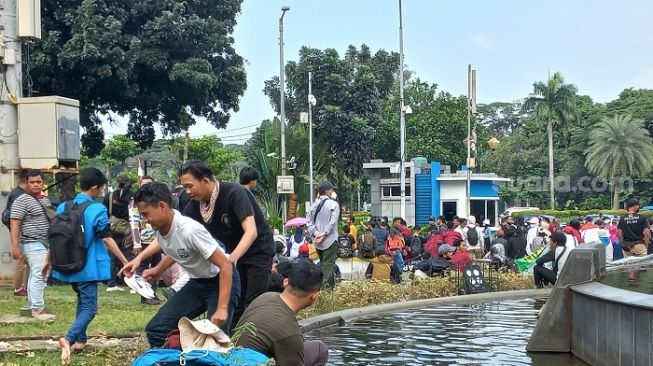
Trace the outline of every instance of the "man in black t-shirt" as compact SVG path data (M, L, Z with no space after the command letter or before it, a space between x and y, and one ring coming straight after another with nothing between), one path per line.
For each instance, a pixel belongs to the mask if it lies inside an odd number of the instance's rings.
M214 178L212 172L206 163L196 160L185 164L178 170L180 181L192 199L185 208L183 213L204 225L211 235L223 243L231 261L235 265L240 276L241 286L241 297L233 318L232 325L237 323L246 306L258 296L267 291L275 248L272 233L254 197L242 186L236 183L217 182Z
M128 222L129 218L129 204L135 193L130 188L132 183L129 177L125 175L121 175L116 178L117 187L113 192L105 196L103 202L110 216L113 216L118 219L124 220ZM117 275L123 265L111 253L111 279L107 283L107 287L106 291L110 292L115 291L124 291L118 286L119 282ZM123 243L125 238L124 234L117 233L112 231L112 237L124 253L124 248Z
M650 240L650 228L648 220L643 216L639 214L640 204L637 199L632 198L627 201L626 205L627 215L620 218L618 225L618 235L625 257L633 256L638 257L646 256ZM629 280L633 281L638 278L638 272L629 272Z

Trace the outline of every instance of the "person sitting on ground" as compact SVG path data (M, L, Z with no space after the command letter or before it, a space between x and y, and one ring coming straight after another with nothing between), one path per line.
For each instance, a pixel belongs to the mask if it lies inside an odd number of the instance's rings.
M493 240L489 250L485 257L486 259L490 259L492 262L492 266L497 270L504 266L506 266L511 269L514 269L514 262L506 254L506 247L508 243L503 237L504 235L503 230L499 229L496 234L498 236Z
M596 243L600 242L600 237L599 233L600 227L594 223L591 216L585 217L585 221L581 228L580 232L584 242L587 243Z
M566 241L566 236L563 233L557 232L551 234L549 246L551 250L538 259L534 268L534 279L535 285L539 288L541 288L548 284L555 285L558 276L561 272L565 264L570 251L569 249L565 247ZM544 266L548 264L548 268Z
M303 225L296 228L294 235L290 238L290 244L291 246L289 252L289 256L293 259L297 257L299 253L299 247L305 243L305 238L304 234L305 228Z
M424 238L420 235L421 231L421 227L416 225L413 229L412 237L410 239L409 246L408 248L410 252L409 254L410 258L415 258L421 255L424 251L424 246L425 242Z
M374 259L371 260L365 272L366 278L370 279L374 279L384 281L389 281L392 283L399 283L399 273L395 267L391 256L390 256L383 251L379 251Z
M580 235L581 225L580 221L575 219L575 220L570 221L568 225L563 228L562 232L569 235L573 236L575 244L574 246L575 248L575 245L583 244L584 240L581 234Z
M321 340L305 341L303 337L295 315L301 310L310 307L315 301L319 295L323 279L322 271L314 264L308 261L299 261L292 264L289 277L284 280L284 288L282 294L269 292L259 296L246 308L237 326L244 329L236 342L237 346L254 349L274 359L276 364L285 366L324 365L328 362L328 348ZM252 323L252 329L243 326L248 323Z
M355 241L354 237L350 234L351 226L345 225L343 228L343 234L338 236L338 258L349 258L355 255L354 249L355 245Z
M454 230L454 225L455 225L453 221L448 221L446 225L447 225L447 228L439 232L442 237L442 240L444 244L451 245L453 245L456 240L459 239L463 239L461 232L457 231Z
M459 239L453 244L456 249L455 253L451 257L451 263L455 266L457 270L461 270L470 264L471 264L471 256L468 250L467 243L460 239Z

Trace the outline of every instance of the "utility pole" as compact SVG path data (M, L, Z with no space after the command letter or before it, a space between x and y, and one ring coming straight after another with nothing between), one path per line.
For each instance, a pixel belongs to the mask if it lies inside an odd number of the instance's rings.
M290 6L281 6L282 13L279 19L279 36L280 58L280 73L279 77L280 81L280 110L281 144L281 175L286 176L286 157L285 134L285 76L284 53L283 28L283 19L286 11L290 10ZM286 230L285 224L287 220L287 195L283 193L282 204L283 233L285 236Z
M0 130L3 136L0 145L0 150L3 170L0 174L0 192L7 192L14 188L15 182L13 171L20 169L18 154L18 135L17 130L18 120L16 99L22 97L22 74L21 47L22 43L18 36L17 21L17 0L4 0L4 7L0 6L0 50L0 57L2 64L2 73L0 79L6 79L6 87L0 84Z
M472 167L476 165L474 164L471 155L471 147L474 142L472 137L471 116L476 113L476 70L473 70L470 63L468 66L468 88L467 111L467 158L466 163L467 167L466 184L466 215L467 217L471 215L471 183Z
M402 8L402 1L399 0L399 23L400 57L399 84L400 82L400 192L401 196L400 199L400 216L404 219L406 219L406 195L405 188L406 190L405 163L406 158L405 145L405 136L406 132L405 119L404 92L404 65L403 42L403 31Z
M308 108L309 130L309 192L309 200L312 205L315 197L313 173L314 173L313 158L313 148L312 115L312 108L316 101L312 93L312 72L308 71Z

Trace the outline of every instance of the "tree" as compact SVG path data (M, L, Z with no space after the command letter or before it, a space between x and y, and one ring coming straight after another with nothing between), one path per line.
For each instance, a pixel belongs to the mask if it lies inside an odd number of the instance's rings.
M645 176L650 173L653 168L653 142L647 130L643 125L643 120L634 119L629 115L617 115L612 118L605 117L601 123L593 128L589 135L590 139L589 146L585 151L586 157L586 165L589 171L608 180L613 186L613 209L619 209L619 184L623 178L632 178Z
M216 179L221 180L234 180L238 173L232 168L232 164L240 157L240 153L236 150L225 147L217 136L213 135L209 135L198 138L188 139L188 154L189 160L202 160L210 167ZM186 139L182 141L176 139L169 148L177 154L178 162L183 161L184 147Z
M41 95L56 94L80 100L80 121L85 130L82 141L90 156L96 156L103 148L103 132L98 114L111 111L130 116L128 134L143 148L150 146L154 138L153 123L160 123L165 133L175 134L183 131L180 122L184 117L191 117L191 124L195 122L194 116L203 117L220 129L227 125L231 111L238 111L239 101L246 87L244 62L234 49L233 31L242 0L225 0L220 2L167 0L152 1L102 0L50 0L42 3L42 19L44 32L42 41L35 43L29 64L35 90Z
M110 165L114 162L120 163L123 171L126 167L126 160L139 154L142 152L141 148L131 139L125 135L116 135L110 139L102 150L100 156L103 162Z
M465 160L466 152L463 141L467 133L466 100L464 96L455 97L448 93L439 91L436 84L429 84L418 79L407 84L405 90L405 105L410 105L413 113L406 117L406 142L408 159L418 156L426 157L430 162L435 160L448 164L456 166ZM374 157L392 161L399 161L399 103L398 86L388 97L382 101L382 124L376 131L373 143L374 149Z
M554 187L555 183L554 176L553 143L553 131L554 117L556 117L561 126L565 142L568 136L568 121L573 118L576 113L575 97L577 92L576 86L572 84L565 84L564 79L560 73L556 72L546 83L542 82L537 82L533 84L534 92L532 96L526 98L524 105L525 110L533 109L537 118L541 121L545 119L547 123L546 127L548 140L549 172L550 201L551 209L555 209L555 202Z

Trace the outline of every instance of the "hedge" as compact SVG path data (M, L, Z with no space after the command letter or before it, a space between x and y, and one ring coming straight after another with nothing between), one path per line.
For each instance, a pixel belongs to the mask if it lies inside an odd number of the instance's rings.
M556 217L559 222L568 222L574 219L582 219L587 216L601 213L605 215L611 215L624 216L628 213L622 209L620 210L534 210L515 212L512 216L516 219L528 215L548 215ZM641 210L640 213L648 219L651 220L653 217L653 211Z

